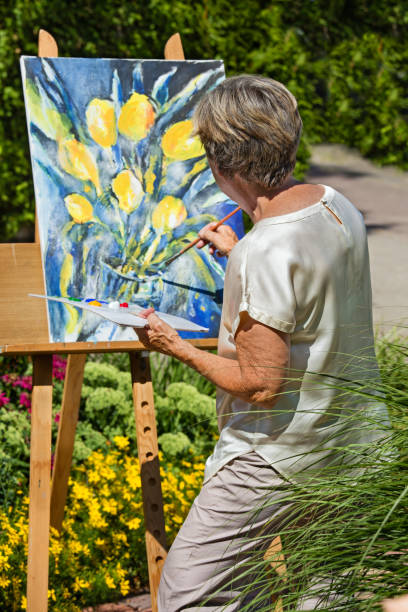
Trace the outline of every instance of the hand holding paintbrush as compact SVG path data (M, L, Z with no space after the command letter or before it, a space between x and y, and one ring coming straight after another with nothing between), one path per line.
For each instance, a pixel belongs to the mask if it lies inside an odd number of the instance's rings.
M227 220L240 210L238 206L220 221L211 223L206 226L198 233L198 237L192 241L177 253L164 262L166 266L194 246L201 248L210 243L210 253L212 254L216 253L220 256L227 255L236 243L238 239L234 231L227 225L223 225ZM218 228L222 228L220 232L217 232Z

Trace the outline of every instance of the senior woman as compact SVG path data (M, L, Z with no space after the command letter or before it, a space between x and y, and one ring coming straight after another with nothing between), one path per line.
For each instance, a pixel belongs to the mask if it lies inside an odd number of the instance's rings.
M373 368L365 368L365 379L378 377L373 349L370 279L366 235L362 216L346 198L328 186L300 183L292 177L302 125L295 97L281 84L268 78L244 75L227 79L202 99L194 114L196 130L202 140L217 185L249 215L255 226L241 241L227 225L213 231L211 223L200 232L202 247L209 243L211 252L228 255L218 355L194 348L155 315L146 310L147 328L137 333L146 347L175 357L217 384L217 409L220 437L206 464L204 484L169 553L163 569L158 598L159 612L174 612L192 610L240 610L249 600L244 593L251 555L269 546L268 538L257 537L273 524L276 533L282 511L282 486L334 460L332 449L336 444L331 409L338 393L333 385L321 384L317 374L352 376L354 359L344 359L346 355L372 360ZM341 426L343 444L356 441L356 426L347 431Z

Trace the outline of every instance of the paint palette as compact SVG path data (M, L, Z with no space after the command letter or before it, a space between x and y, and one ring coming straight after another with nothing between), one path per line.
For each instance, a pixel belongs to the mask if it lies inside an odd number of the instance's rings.
M64 304L91 312L118 325L136 328L144 328L147 322L144 318L137 315L144 310L143 308L135 305L129 306L115 302L107 302L102 300L92 299L67 298L41 295L35 294L28 294L29 296L54 301L60 302ZM179 331L188 331L207 332L208 328L201 326L181 317L156 311L155 314L162 320L173 328Z

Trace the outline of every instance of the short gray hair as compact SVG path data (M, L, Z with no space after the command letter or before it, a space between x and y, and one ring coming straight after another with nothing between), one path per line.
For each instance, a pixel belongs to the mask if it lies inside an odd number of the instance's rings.
M200 137L208 157L224 176L231 177L236 173L247 181L269 188L279 186L291 173L295 167L297 150L302 130L302 123L296 99L284 85L272 79L256 75L241 75L226 79L201 100L195 110L193 119L196 132Z

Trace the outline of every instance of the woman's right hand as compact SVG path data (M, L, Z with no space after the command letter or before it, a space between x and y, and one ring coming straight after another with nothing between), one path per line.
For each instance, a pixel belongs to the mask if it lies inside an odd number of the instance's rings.
M212 222L203 227L198 233L198 234L201 239L196 246L200 249L209 244L209 253L218 257L227 256L238 241L238 237L229 225L225 224L221 225L214 231L215 226L217 225L216 222Z

